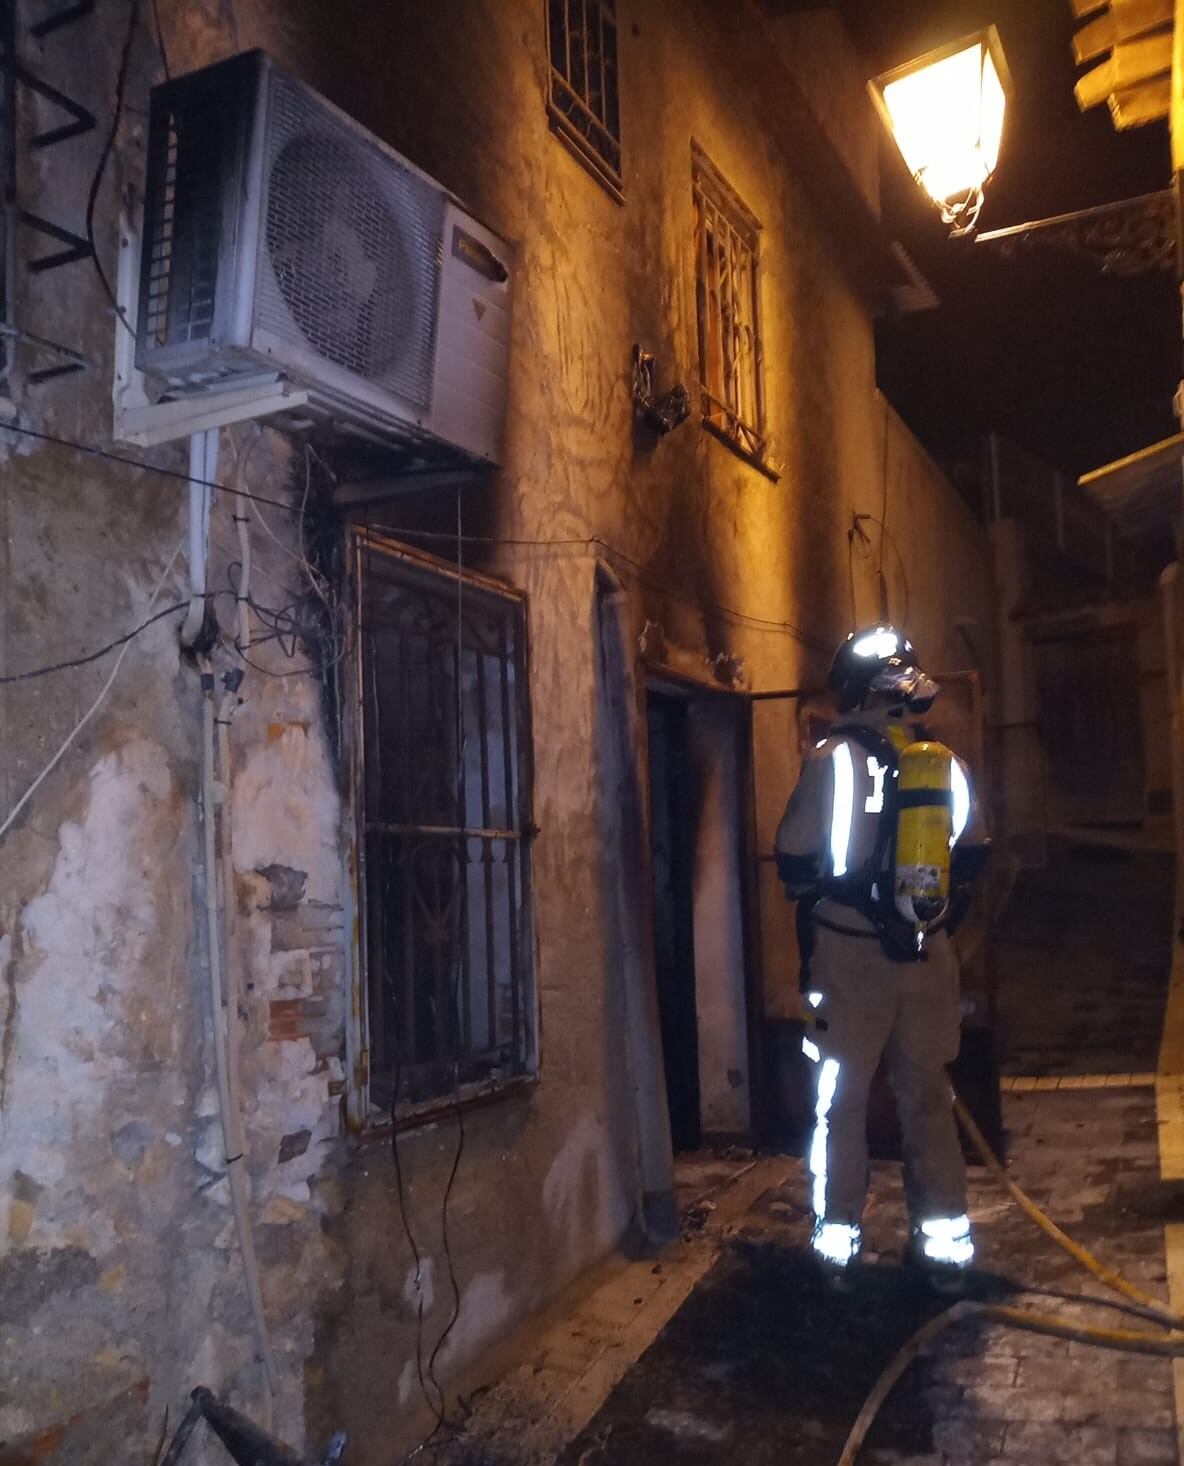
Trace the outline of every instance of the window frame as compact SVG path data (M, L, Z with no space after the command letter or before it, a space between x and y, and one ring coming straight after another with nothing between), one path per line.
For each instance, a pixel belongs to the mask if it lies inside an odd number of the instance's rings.
M768 463L769 441L763 336L763 279L760 244L762 224L697 142L692 143L693 236L699 406L702 425L741 457L775 480L778 476ZM730 293L733 313L741 317L741 329L751 332L751 382L736 381L735 401L728 401L729 362L723 357L725 308L722 298L712 307L711 271L707 241L713 232L718 239L721 224L727 231L727 247L735 277L736 250L742 251L747 294L751 301L750 320L735 308L744 300L733 282ZM715 243L715 279L719 281L718 265L720 244ZM711 381L712 371L718 372L719 393ZM744 402L746 386L752 398L751 404ZM733 364L732 373L745 370L742 365ZM709 369L709 356L720 357ZM714 217L714 232L707 227Z
M587 0L543 0L548 69L547 110L552 130L617 203L624 202L620 80L620 29L616 0L591 0L601 8L601 110L595 109L588 84L577 85L572 66L572 5L580 5L585 39L587 34ZM604 45L606 11L611 20L616 128L614 133L605 79L607 66ZM562 93L595 132L604 136L617 154L616 165L594 141L574 123L562 104ZM555 11L561 9L566 69L556 66Z
M533 907L534 769L530 687L529 601L525 593L507 583L421 551L369 527L356 524L349 527L348 564L351 614L348 673L344 679L343 760L350 788L346 806L346 876L349 907L347 1054L346 1114L352 1131L402 1129L424 1123L461 1105L466 1108L488 1103L532 1087L539 1080L539 1000ZM440 1092L414 1099L396 1099L393 1109L374 1100L374 1084L380 1073L373 1047L371 998L375 979L370 966L367 914L366 726L364 700L369 665L365 624L366 558L374 552L408 568L407 584L425 576L440 580L442 593L457 585L512 607L520 649L514 660L517 671L517 808L521 882L517 952L522 965L519 988L522 1051L520 1072L449 1083Z

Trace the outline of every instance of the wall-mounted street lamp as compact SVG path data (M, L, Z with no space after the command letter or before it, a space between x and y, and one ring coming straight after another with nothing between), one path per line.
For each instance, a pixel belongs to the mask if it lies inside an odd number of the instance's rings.
M1007 103L1012 91L1010 76L996 28L990 26L873 79L869 84L870 94L913 176L934 201L955 236L973 232L982 203L984 190L997 165Z

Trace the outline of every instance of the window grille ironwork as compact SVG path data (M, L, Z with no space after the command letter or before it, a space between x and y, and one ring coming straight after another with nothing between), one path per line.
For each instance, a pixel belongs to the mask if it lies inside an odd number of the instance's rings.
M534 1060L533 974L530 911L531 775L524 605L522 600L365 542L360 549L360 689L363 709L361 785L364 875L362 883L371 1102L376 1105L416 1104L531 1073Z
M759 223L701 151L693 153L693 182L695 213L696 288L700 369L701 408L704 422L751 459L762 463L767 446L762 353L760 330Z
M621 198L621 146L616 13L615 0L548 0L548 22L551 74L549 113L553 126L616 198Z

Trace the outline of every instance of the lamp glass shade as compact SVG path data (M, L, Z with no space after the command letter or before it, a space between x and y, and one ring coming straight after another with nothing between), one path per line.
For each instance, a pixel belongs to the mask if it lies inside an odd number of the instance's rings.
M906 164L917 180L939 205L980 192L995 169L1000 149L1009 82L994 29L972 39L922 58L871 85Z

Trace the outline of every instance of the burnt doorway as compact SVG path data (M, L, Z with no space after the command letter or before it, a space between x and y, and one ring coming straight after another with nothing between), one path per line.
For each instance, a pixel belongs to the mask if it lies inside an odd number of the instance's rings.
M701 1140L698 1021L696 1002L693 914L692 810L687 708L685 700L650 692L647 700L656 973L667 1096L674 1150L697 1149Z
M1136 628L1124 624L1075 635L1041 638L1036 645L1040 721L1047 752L1052 813L1058 823L1089 826L1140 826L1146 808L1140 708L1141 696Z
M758 984L752 966L749 876L751 863L748 763L750 729L748 709L741 699L691 686L653 682L647 692L655 955L666 1086L674 1149L683 1151L711 1144L751 1140L753 1131L753 1003Z

